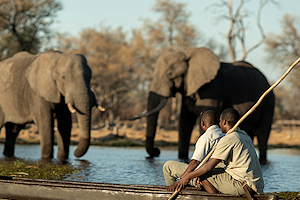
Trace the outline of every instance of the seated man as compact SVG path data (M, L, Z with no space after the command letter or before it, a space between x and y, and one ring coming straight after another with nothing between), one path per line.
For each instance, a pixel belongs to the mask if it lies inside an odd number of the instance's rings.
M181 162L173 161L169 161L164 164L163 171L166 183L169 187L166 189L169 191L173 191L177 185L179 179L184 176L188 173L194 170L216 144L220 139L222 137L225 135L222 131L218 126L216 122L216 116L214 111L209 110L202 113L201 116L201 120L200 124L205 133L201 135L197 141L195 146L195 150L191 159L191 162L188 164ZM196 186L194 180L190 180L190 185Z
M186 186L191 179L200 176L200 181L197 182L203 186L206 191L210 193L216 193L220 192L225 194L242 195L249 191L253 193L262 193L264 186L263 178L259 160L256 154L252 140L243 130L237 128L231 133L220 139L213 154L208 162L204 164L198 169L189 173L182 177L175 190L180 190ZM223 111L220 117L219 125L223 132L226 133L234 126L239 119L239 112L232 108L230 108ZM224 161L226 168L214 168L220 161ZM248 187L248 190L244 189Z

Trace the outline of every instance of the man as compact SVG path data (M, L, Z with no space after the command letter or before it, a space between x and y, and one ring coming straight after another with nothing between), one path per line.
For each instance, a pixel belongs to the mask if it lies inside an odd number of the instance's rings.
M206 156L221 138L225 135L222 131L218 126L216 122L216 116L214 111L209 110L201 113L201 120L200 124L202 128L205 132L202 136L200 136L196 143L194 152L189 165L185 163L181 162L173 161L169 161L164 164L163 171L166 183L169 187L166 189L169 191L174 191L178 183L179 179L195 169L199 164ZM195 180L191 180L189 184L196 187Z
M176 186L176 190L180 190L185 187L190 179L200 176L200 181L197 182L209 193L216 193L220 192L226 194L240 195L247 194L244 186L253 193L262 193L264 185L262 173L258 157L257 157L252 140L243 130L237 128L236 130L220 139L213 154L208 162L203 165L198 169L185 175ZM223 132L226 133L234 126L239 119L239 112L232 108L230 108L223 111L220 117L219 125ZM224 161L226 168L214 168L220 161Z

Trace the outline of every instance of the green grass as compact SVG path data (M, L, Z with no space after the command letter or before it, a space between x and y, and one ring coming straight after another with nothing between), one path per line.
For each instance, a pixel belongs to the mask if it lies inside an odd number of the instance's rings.
M23 177L28 178L49 179L64 179L67 175L75 173L79 172L78 171L78 170L74 168L67 165L48 164L30 163L25 163L20 161L16 161L14 162L10 162L0 163L0 176L4 176Z
M286 200L300 200L300 192L285 192L275 193L275 192L271 194L277 194L279 197L279 199Z

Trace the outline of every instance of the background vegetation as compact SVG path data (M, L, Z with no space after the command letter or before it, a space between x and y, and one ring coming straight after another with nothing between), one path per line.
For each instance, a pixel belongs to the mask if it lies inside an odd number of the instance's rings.
M224 32L228 46L222 46L215 43L213 38L206 37L206 33L191 23L189 19L190 15L186 8L186 4L173 0L157 0L151 9L161 16L156 22L144 18L142 27L132 30L130 35L126 34L121 27L114 29L106 26L85 28L77 35L66 35L61 33L53 32L50 27L54 22L57 12L63 9L59 0L1 0L0 7L0 60L10 57L20 51L28 51L32 53L40 53L49 48L68 53L81 53L86 57L93 72L92 86L98 97L99 104L106 108L106 113L93 112L94 123L106 121L110 123L126 119L144 110L146 106L149 85L157 58L164 51L181 51L188 48L203 46L212 50L224 61L246 60L249 54L261 45L265 44L269 61L274 63L274 67L291 65L291 61L296 60L300 53L300 42L298 16L285 15L281 22L282 30L280 34L266 35L260 21L264 8L270 4L279 5L275 0L258 0L259 7L258 11L250 11L256 13L256 21L251 23L255 23L262 38L247 49L245 44L248 27L246 21L250 14L246 4L247 0L220 0L218 4L213 4L207 9L214 9L216 20L229 20L230 26ZM296 68L288 78L288 87L279 86L275 91L276 97L276 106L275 119L300 119L300 107L297 101L300 95L300 83L298 76L300 69ZM160 125L176 124L181 96L175 96L168 104L160 115Z

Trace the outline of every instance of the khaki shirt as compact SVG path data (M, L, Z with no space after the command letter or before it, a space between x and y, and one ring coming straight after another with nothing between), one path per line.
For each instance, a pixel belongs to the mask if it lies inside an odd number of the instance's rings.
M217 145L215 150L211 158L223 160L226 166L225 171L229 174L235 179L242 182L247 182L248 186L258 193L263 193L264 184L263 177L259 161L253 143L251 139L246 132L238 128L235 131L228 135L221 138Z

